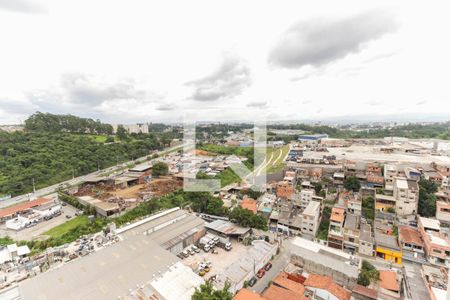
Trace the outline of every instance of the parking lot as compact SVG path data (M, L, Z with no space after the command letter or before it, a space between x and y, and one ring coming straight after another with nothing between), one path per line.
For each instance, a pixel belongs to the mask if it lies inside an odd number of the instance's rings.
M226 251L219 247L215 247L218 253L216 254L212 254L212 251L206 252L200 249L200 252L183 259L183 263L187 266L191 267L195 271L197 270L200 262L204 262L208 261L211 262L210 272L205 274L204 278L207 279L217 274L221 273L231 264L238 259L244 255L248 248L242 244L237 242L232 242L232 247L233 247L231 251Z
M77 209L72 206L68 205L62 207L62 212L60 216L55 217L50 220L40 222L34 226L17 231L15 230L7 229L4 223L0 225L0 236L8 236L16 240L33 240L38 239L45 232L54 227L64 223L70 219L66 218L66 215L69 215L73 218Z

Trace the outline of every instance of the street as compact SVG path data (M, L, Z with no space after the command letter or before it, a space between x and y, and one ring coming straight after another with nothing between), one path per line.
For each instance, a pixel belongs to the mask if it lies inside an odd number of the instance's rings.
M287 240L283 240L283 244L280 249L280 252L275 258L272 262L272 268L268 271L265 274L261 279L259 279L253 287L247 287L251 290L258 293L262 293L267 287L270 281L278 275L288 264L290 260L290 256L289 241Z

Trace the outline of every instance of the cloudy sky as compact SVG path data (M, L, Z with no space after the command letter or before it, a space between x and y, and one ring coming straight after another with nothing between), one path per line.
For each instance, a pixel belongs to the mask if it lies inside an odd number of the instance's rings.
M100 119L107 122L128 123L147 121L180 121L185 115L206 121L224 120L307 120L413 118L450 118L450 58L450 20L445 2L433 1L433 5L424 1L369 1L377 4L368 6L367 1L206 1L89 0L63 1L0 0L0 124L19 123L35 111L72 114Z

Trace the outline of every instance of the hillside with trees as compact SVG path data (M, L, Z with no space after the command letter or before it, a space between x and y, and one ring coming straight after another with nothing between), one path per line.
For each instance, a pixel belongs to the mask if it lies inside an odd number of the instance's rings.
M71 115L58 115L47 113L36 112L36 113L30 116L25 122L25 130L31 132L43 132L62 133L60 132L77 133L102 134L113 134L113 127L109 124L102 123L98 120L94 120L89 118L82 118Z

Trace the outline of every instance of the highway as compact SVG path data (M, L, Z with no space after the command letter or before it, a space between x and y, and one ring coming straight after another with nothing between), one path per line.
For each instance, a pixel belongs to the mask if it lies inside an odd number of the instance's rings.
M148 161L146 156L140 158L117 165L88 174L81 176L46 187L35 191L36 192L17 196L0 202L0 208L4 208L18 203L27 201L48 195L57 192L58 188L62 185L69 186L77 185L88 179L92 178L104 173L111 173L119 170L123 170L123 168L130 164L147 163L157 159L158 158ZM179 148L182 150L183 144L172 147L156 152L159 156L175 150Z

